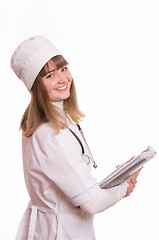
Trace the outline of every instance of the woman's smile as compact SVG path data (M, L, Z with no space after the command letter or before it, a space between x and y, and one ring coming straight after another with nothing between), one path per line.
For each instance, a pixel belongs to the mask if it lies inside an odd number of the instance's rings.
M57 90L66 90L67 86L67 84L61 87L57 88Z

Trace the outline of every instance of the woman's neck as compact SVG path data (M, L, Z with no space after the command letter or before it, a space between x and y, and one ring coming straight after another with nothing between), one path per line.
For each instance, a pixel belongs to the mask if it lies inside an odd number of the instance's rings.
M63 101L60 101L56 102L52 102L52 104L62 110L63 110Z

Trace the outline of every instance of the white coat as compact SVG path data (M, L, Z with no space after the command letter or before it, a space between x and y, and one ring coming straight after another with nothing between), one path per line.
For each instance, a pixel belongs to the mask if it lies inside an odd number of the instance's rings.
M22 137L22 143L23 163L26 186L31 199L18 228L16 240L94 240L95 238L93 223L93 215L92 215L81 210L80 205L88 201L100 191L100 188L96 179L91 174L90 163L88 166L85 162L85 158L82 157L81 152L81 147L78 141L68 129L61 130L59 134L55 134L54 128L51 123L47 123L40 126L31 137L28 138ZM90 153L84 140L77 127L74 123L70 123L70 127L80 139L84 147L86 155L90 156Z

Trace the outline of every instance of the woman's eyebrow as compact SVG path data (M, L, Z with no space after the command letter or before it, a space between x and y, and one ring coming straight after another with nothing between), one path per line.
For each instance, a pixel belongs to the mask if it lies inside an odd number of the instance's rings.
M55 69L49 71L47 71L47 74L51 73L55 71Z

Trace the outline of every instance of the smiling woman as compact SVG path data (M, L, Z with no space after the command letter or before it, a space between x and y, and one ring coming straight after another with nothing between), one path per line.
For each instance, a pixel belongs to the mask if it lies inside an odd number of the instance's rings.
M31 100L21 120L22 138L23 166L26 185L30 198L30 202L22 219L16 236L16 240L53 240L57 239L62 240L70 239L77 240L95 240L95 235L93 225L93 214L106 210L125 196L129 196L135 186L136 175L133 180L125 182L111 189L101 189L97 180L91 175L91 165L89 159L94 163L93 158L78 123L83 116L82 112L79 110L74 82L70 73L67 62L55 47L45 37L37 36L23 42L15 51L11 60L11 66L16 74L26 85L31 94Z
M47 122L52 122L56 131L59 132L61 128L68 127L68 119L71 118L74 122L78 124L80 120L84 115L80 110L78 106L77 97L76 92L75 85L70 72L67 66L69 64L62 55L57 55L50 59L43 67L37 76L30 91L31 93L31 101L22 118L20 127L23 133L23 136L27 137L31 136L40 125ZM65 113L65 117L59 113L53 103L59 101L63 101L63 105ZM62 123L64 124L61 124L61 119L63 120Z

